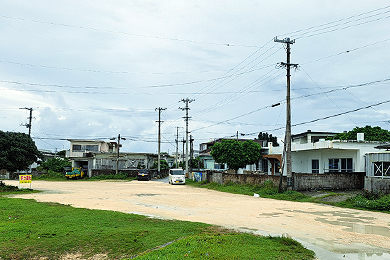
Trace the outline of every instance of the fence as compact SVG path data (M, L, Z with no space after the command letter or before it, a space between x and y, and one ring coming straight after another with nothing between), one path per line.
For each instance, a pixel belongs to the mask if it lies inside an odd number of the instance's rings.
M335 173L315 174L293 173L293 190L301 191L304 190L314 190L318 189L325 190L337 190L360 189L364 189L364 184L365 172L353 172L351 173ZM221 184L225 184L229 182L240 184L245 184L260 185L267 181L272 181L277 187L279 184L280 176L257 174L236 174L213 171L205 171L202 175L202 180L207 180L207 182L215 182ZM284 189L286 187L287 179L284 175L282 180Z

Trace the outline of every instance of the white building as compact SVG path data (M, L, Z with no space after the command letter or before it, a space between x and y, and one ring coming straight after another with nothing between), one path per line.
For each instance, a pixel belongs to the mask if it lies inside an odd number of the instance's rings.
M333 137L336 133L320 132L311 132L309 129L307 132L295 135L292 135L291 155L292 161L292 172L299 173L316 173L339 172L365 172L365 158L366 154L378 152L377 146L381 143L377 142L364 141L364 134L358 134L358 140L326 140L327 137ZM268 147L268 154L263 157L269 159L269 174L274 174L277 172L272 170L273 164L277 155L277 159L280 164L283 152L283 147L272 147L272 145Z

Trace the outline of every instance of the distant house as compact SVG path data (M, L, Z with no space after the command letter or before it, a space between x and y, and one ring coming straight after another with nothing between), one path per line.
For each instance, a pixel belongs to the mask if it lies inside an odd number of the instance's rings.
M118 160L118 170L145 168L149 169L157 158L157 154L143 153L120 153L118 158L117 150L118 146L116 142L107 142L99 140L68 140L70 143L70 149L66 155L72 163L72 167L82 167L88 172L88 176L92 176L92 169L109 169L116 170Z

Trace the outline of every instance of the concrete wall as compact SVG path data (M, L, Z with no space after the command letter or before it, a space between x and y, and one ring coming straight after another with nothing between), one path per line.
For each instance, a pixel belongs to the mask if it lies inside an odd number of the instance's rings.
M365 172L354 172L352 173L335 173L315 174L293 173L293 190L301 191L302 190L329 189L336 190L359 189L364 189L364 182Z
M382 178L370 177L366 176L365 178L364 189L365 189L371 192L380 192L386 194L390 194L390 178Z
M364 182L365 172L360 172L358 173L334 173L318 174L296 173L293 174L293 190L301 191L305 190L326 189L337 190L360 189L364 189ZM272 181L277 187L279 184L279 176L256 174L236 174L213 171L207 171L203 173L203 180L207 180L207 182L215 182L221 184L221 185L230 182L241 184L261 185L266 181ZM287 178L283 175L283 186L285 189L287 182ZM390 190L390 178L387 188Z
M270 175L252 174L238 174L228 173L213 171L208 171L203 173L203 178L209 182L215 182L221 184L225 184L230 182L240 184L262 185L265 181L271 181L276 185L274 186L279 186L279 176ZM283 180L284 186L285 186L287 178L283 175Z

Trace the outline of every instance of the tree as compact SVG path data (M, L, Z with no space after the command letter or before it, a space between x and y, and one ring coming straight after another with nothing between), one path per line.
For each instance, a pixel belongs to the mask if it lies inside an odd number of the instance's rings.
M37 162L39 158L42 158L42 154L38 150L34 142L29 135L23 133L7 132L0 131L0 169L6 169L7 171L14 172L18 170L26 170L29 166L35 162Z
M261 140L266 140L268 142L272 142L272 145L275 146L279 146L278 142L277 141L277 137L273 137L271 133L270 136L267 132L263 133L264 132L260 132L258 136L258 139Z
M190 167L194 169L196 169L200 168L200 166L201 158L199 157L195 157L197 158L193 158L189 160Z
M160 160L160 169L169 169L169 166L166 160ZM158 161L155 161L152 167L150 168L153 169L159 168L158 167Z
M58 152L57 151L57 156L64 158L66 157L66 150L62 150Z
M212 146L210 154L214 159L218 163L227 163L228 167L237 171L240 168L242 168L249 164L257 163L261 157L261 146L257 143L252 140L248 140L244 142L240 142L236 140L228 139L226 140L222 140L221 143L216 143Z
M48 173L49 171L50 170L56 172L62 172L63 168L64 167L68 166L72 166L72 164L68 159L57 157L59 158L53 158L49 159L45 162L42 162L37 168L37 170L41 171L42 170Z
M389 131L377 126L376 127L372 127L367 125L368 126L362 127L356 127L352 130L345 133L339 133L335 135L332 139L347 140L357 140L357 133L364 133L364 140L369 141L374 141L389 142L390 140L390 133Z

